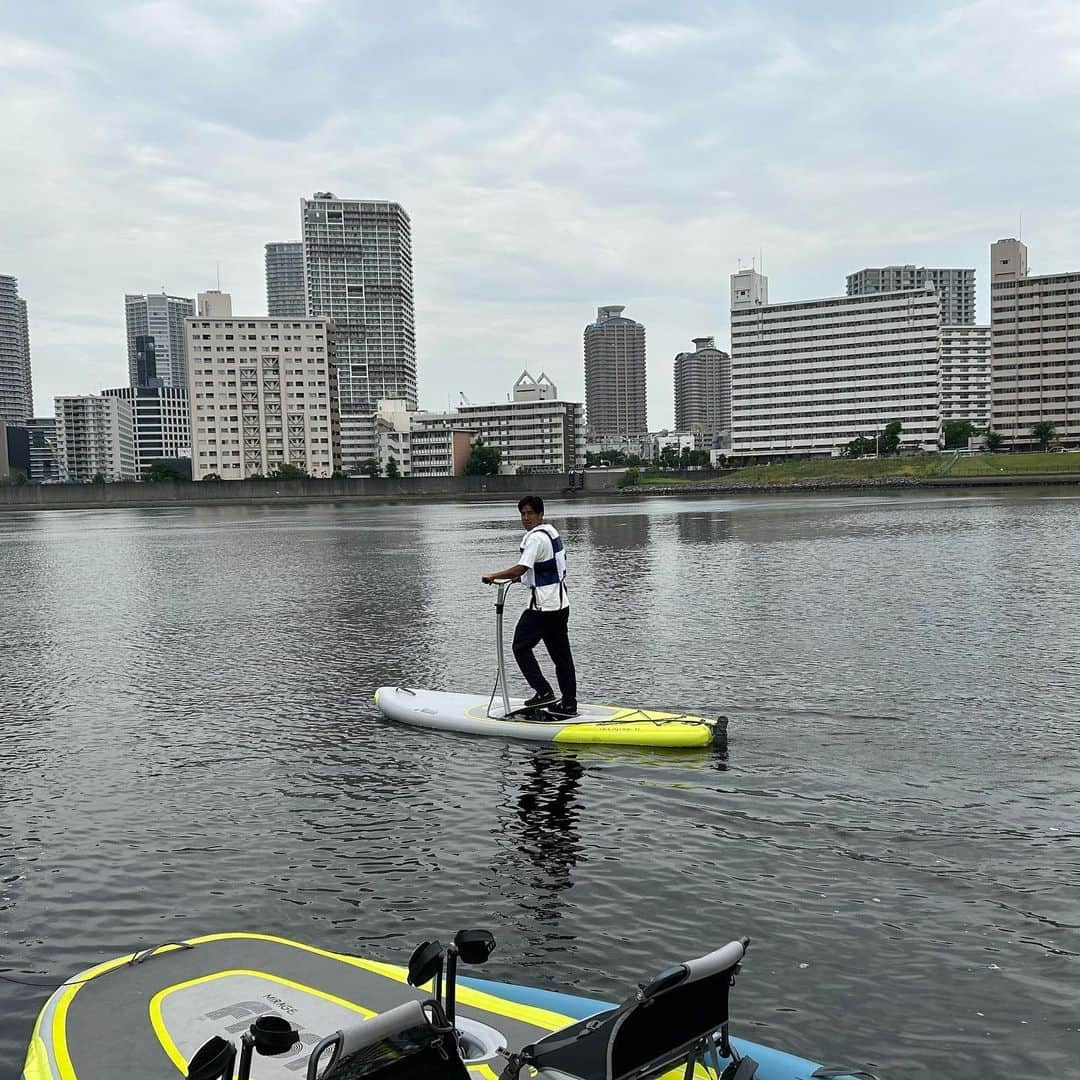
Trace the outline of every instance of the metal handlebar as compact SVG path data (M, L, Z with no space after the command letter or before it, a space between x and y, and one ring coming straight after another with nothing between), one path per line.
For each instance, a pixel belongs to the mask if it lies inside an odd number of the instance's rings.
M501 691L504 717L509 716L511 710L507 685L503 641L503 615L506 596L509 590L515 583L516 579L496 579L493 583L497 584L498 588L495 606L496 614L496 645L498 670L497 683Z

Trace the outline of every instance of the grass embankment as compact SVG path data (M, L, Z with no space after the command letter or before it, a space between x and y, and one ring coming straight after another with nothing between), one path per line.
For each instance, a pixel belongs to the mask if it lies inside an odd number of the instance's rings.
M959 457L947 474L952 477L1009 474L1080 473L1080 453L1049 453L1033 452L1028 453L988 454Z
M838 480L872 480L891 477L920 478L938 475L948 456L931 454L912 457L865 459L825 459L801 461L785 461L749 466L724 475L724 480L739 484L765 485Z
M988 454L956 457L950 452L912 456L869 459L824 459L781 461L717 473L703 472L689 476L641 473L636 488L663 487L753 487L796 486L834 483L848 485L860 483L917 481L943 476L949 477L1080 473L1080 455L1053 453Z
M951 456L932 454L916 457L868 459L825 459L772 462L719 473L703 472L690 476L641 473L637 486L694 486L698 484L713 486L768 486L820 481L848 481L871 480L888 477L920 477L937 475L943 465Z

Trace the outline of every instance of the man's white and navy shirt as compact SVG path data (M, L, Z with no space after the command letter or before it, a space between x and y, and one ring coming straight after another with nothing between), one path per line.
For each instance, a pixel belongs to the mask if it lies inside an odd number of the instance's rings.
M541 611L557 611L570 607L568 591L565 584L566 562L563 543L556 529L547 523L542 523L524 534L520 547L519 564L529 568L521 580L532 590L532 601L530 606Z

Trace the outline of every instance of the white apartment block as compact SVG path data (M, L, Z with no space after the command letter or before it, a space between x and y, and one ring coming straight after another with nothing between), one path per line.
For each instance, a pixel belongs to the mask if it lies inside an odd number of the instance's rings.
M163 386L139 386L102 390L102 396L120 398L129 402L133 410L135 458L137 476L141 479L156 460L191 458L191 438L187 388Z
M455 412L437 413L410 411L406 400L381 401L375 417L377 454L384 471L389 457L394 456L402 475L425 476L460 475L473 441L480 438L501 452L501 472L567 472L583 467L585 458L585 421L583 404L559 400L556 386L544 373L536 380L525 371L515 384L511 401L485 405L462 404Z
M120 398L90 395L59 396L54 399L56 449L59 478L64 482L88 483L100 474L110 481L128 481L140 478L136 466L134 435L134 415L131 403Z
M681 455L683 449L696 450L711 450L711 445L699 430L679 431L665 429L657 432L645 433L638 436L612 436L587 438L586 449L588 453L601 456L615 452L621 453L628 459L635 456L645 463L654 462L667 447L672 447Z
M520 469L527 472L562 472L583 468L585 459L585 413L583 404L558 400L556 386L544 375L534 381L526 372L516 381L512 401L485 405L460 405L457 411L458 422L464 427L474 431L478 437L501 451L501 472L514 473Z
M286 463L305 470L310 476L329 477L340 467L340 434L332 320L322 318L288 319L250 316L214 319L189 318L185 323L189 361L189 405L193 480L215 474L226 480L271 475Z
M1067 447L1080 448L1080 271L1029 277L1026 244L1011 238L998 241L991 245L992 428L1004 437L1006 446L1034 448L1038 443L1030 428L1039 421L1053 423L1059 443Z
M410 464L409 475L421 477L462 475L471 453L475 432L467 427L453 414L418 413L412 413L410 437Z
M381 475L387 475L389 464L392 458L400 476L411 475L411 417L416 414L409 407L409 403L402 399L379 401L374 420L376 435L376 456Z
M699 434L693 431L663 431L650 435L652 446L652 458L659 458L667 448L671 448L681 457L683 451L691 451L712 448L702 445L702 440Z
M858 436L872 436L894 419L902 422L901 443L936 450L940 441L940 300L934 287L869 296L838 297L773 304L759 301L767 297L767 282L752 270L732 277L732 455L745 457L803 455L828 456ZM735 280L751 300L743 300L734 293Z
M971 325L976 322L975 268L928 268L907 264L865 268L847 276L847 296L868 295L923 288L929 284L934 285L940 297L943 323L950 325Z
M991 326L960 325L942 327L940 368L941 390L941 421L970 421L976 428L985 429L991 422Z
M649 432L632 436L600 436L586 437L586 453L600 455L616 452L621 453L627 457L636 456L642 461L651 461L655 452L655 436Z

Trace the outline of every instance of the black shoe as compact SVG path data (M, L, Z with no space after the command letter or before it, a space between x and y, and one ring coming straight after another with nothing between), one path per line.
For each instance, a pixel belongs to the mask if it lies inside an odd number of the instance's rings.
M523 704L524 708L533 708L548 705L555 702L555 695L553 690L550 689L544 692L538 692L530 698L525 700Z
M555 704L548 707L547 712L552 716L558 718L571 718L578 715L577 703L567 703L564 701L560 701Z

